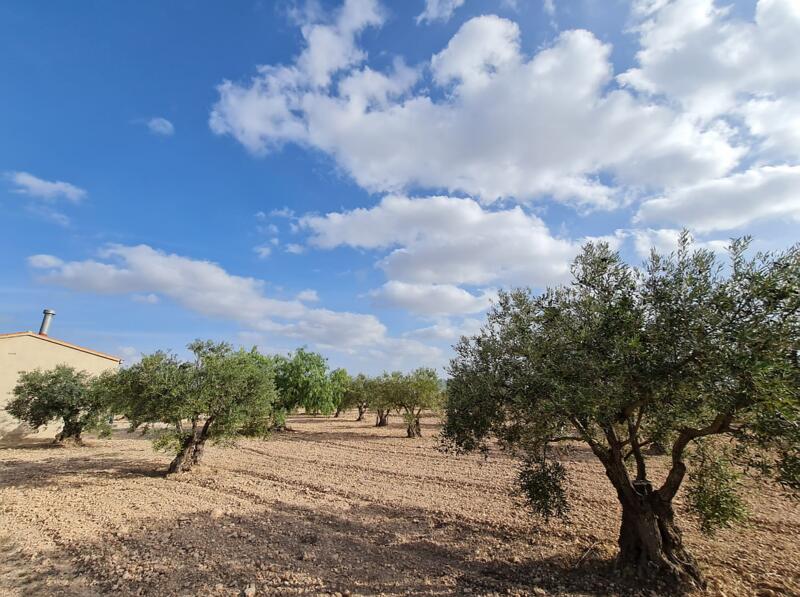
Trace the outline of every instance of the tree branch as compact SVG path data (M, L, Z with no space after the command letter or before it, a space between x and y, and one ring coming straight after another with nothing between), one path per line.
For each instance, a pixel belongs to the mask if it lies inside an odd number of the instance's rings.
M683 428L672 446L672 467L664 483L658 492L662 499L668 501L674 498L681 484L686 472L686 466L683 460L683 452L690 441L705 436L727 432L734 415L719 413L712 423L701 429Z

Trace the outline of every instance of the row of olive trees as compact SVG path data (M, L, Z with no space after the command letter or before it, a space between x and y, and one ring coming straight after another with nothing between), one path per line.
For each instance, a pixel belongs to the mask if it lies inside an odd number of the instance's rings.
M371 379L361 375L351 379L344 369L329 371L326 360L321 355L301 349L287 356L265 356L254 350L235 350L228 344L196 340L187 347L195 358L184 362L173 354L161 351L143 357L138 363L119 371L94 377L66 366L59 366L49 371L38 370L22 374L7 411L35 429L57 420L64 426L55 441L80 441L84 430L106 435L110 432L110 421L114 415L122 415L129 421L131 431L157 429L156 447L176 453L168 472L186 471L201 461L207 441L228 442L239 436L264 437L273 430L284 428L287 414L302 408L306 413L327 415L356 407L361 419L368 406L379 412L379 424L385 424L391 408L403 413L409 437L421 436L420 419L422 410L440 403L439 381L433 369L420 369L408 375L396 373Z
M390 414L396 412L402 415L408 437L421 437L421 417L424 410L439 411L443 405L444 401L443 383L432 368L420 368L408 374L399 372L385 373L376 377L358 376L348 380L340 402L340 410L358 409L358 421L363 420L364 413L369 409L375 410L377 427L387 426Z

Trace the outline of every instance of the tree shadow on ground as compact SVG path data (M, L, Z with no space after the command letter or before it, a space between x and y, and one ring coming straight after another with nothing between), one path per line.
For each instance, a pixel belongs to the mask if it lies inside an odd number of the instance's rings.
M94 542L77 544L71 556L83 575L99 589L119 595L189 595L238 594L252 584L260 595L292 594L309 595L349 591L355 595L536 594L572 594L591 595L630 594L640 587L627 586L613 574L610 563L600 558L587 557L577 569L569 558L536 560L515 564L499 562L477 563L470 551L429 536L424 528L415 534L397 530L391 525L372 527L370 513L333 512L278 503L257 516L200 512L175 519L159 518L141 520L128 534L113 533ZM406 512L384 513L402 518Z
M101 456L92 454L90 450L75 450L71 454L61 453L38 461L7 459L0 460L0 486L11 486L19 488L44 487L54 485L61 487L79 487L91 485L100 480L118 479L134 477L164 477L166 473L166 466L159 470L158 465L151 460L123 458L121 453L105 453Z

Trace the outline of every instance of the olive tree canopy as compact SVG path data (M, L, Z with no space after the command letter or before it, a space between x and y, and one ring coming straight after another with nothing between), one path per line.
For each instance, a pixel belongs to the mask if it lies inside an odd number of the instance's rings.
M519 479L533 509L545 515L564 514L577 487L567 491L564 466L547 449L557 441L583 441L602 464L622 507L619 563L645 576L703 585L702 573L683 545L672 503L686 476L692 452L714 450L714 435L732 437L735 448L698 461L692 472L702 481L708 462L717 483L692 487L689 501L700 511L707 529L739 516L734 483L724 467L735 461L756 468L789 488L800 484L800 375L796 351L800 343L800 249L747 257L748 240L734 241L724 262L708 250L693 250L685 232L678 252L665 256L654 253L641 270L628 265L604 243L586 245L573 264L573 284L550 289L537 296L527 289L500 294L480 334L460 341L450 367L444 438L458 450L482 449L491 436L522 454L525 463ZM666 447L669 466L666 476L653 478L647 447L655 443Z
M157 440L157 447L174 449L176 455L169 468L169 472L187 471L201 461L207 441L224 442L242 435L264 437L273 426L277 397L274 386L273 360L254 351L233 350L230 344L196 340L187 347L195 356L194 361L184 362L171 353L159 352L143 357L140 362L118 373L112 390L118 410L129 419L131 431L139 428L148 429L159 424L169 427Z

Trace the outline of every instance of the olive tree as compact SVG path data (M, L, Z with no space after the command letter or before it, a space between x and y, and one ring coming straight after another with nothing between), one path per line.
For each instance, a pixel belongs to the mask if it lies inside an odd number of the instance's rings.
M395 398L397 406L402 410L408 438L422 437L420 419L424 409L435 409L441 405L442 397L441 384L434 369L426 368L420 368L407 375L403 376L399 390Z
M347 401L347 390L352 380L346 370L341 367L330 372L329 377L329 382L331 387L332 401L335 406L335 411L334 416L337 417L345 410L350 407Z
M96 390L99 382L84 371L78 371L68 365L59 365L50 370L37 369L33 371L21 373L13 392L14 397L6 407L6 411L35 430L55 421L62 422L62 428L55 438L55 443L62 443L68 441L81 442L83 431L96 431L103 435L110 433L110 427L107 422L109 410L103 393Z
M349 379L346 387L339 407L342 411L355 408L358 413L356 421L362 421L369 405L369 379L363 374L359 374L355 377Z
M369 393L369 407L375 411L376 415L376 421L375 426L380 427L388 426L391 412L399 409L399 398L403 392L404 378L402 372L384 373L381 375L370 379L367 385Z
M113 388L117 410L128 418L131 431L138 429L145 431L155 426L168 427L155 442L156 448L171 449L176 454L168 469L169 473L188 471L202 459L207 441L220 442L231 441L239 436L265 437L273 426L277 397L274 385L273 360L254 351L233 350L230 344L196 340L187 347L195 356L191 362L180 361L174 354L159 352L143 357L140 362L118 373Z
M307 413L330 415L335 412L336 408L332 383L328 373L327 360L321 355L301 348L286 357L280 356L274 358L275 366L275 385L280 397L280 405L284 416L302 406Z
M602 465L621 506L618 563L642 576L659 577L675 584L704 584L702 573L683 543L672 503L692 466L691 451L714 449L716 436L728 436L735 447L705 460L716 465L710 471L695 467L702 485L693 487L688 502L698 508L706 527L727 523L741 514L731 477L716 464L752 466L794 489L800 482L800 380L796 350L800 343L800 248L748 257L748 240L734 241L724 262L707 250L693 250L685 232L678 252L665 256L654 253L641 269L628 266L605 244L587 244L572 266L572 285L553 288L537 296L527 289L501 293L480 333L459 343L450 367L444 436L451 446L462 450L484 449L490 436L520 453L524 462L520 480L533 510L546 515L566 512L570 493L565 485L566 471L548 448L558 441L584 442ZM653 479L647 447L656 442L667 448L668 473Z

